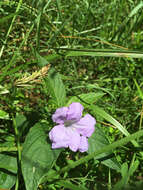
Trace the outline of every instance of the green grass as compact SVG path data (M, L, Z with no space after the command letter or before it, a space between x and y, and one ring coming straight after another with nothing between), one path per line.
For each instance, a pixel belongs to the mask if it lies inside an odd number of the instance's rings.
M67 105L73 101L79 101L84 105L85 111L93 115L97 121L96 127L102 130L101 133L95 130L96 138L93 140L95 144L88 153L74 153L67 149L63 150L54 157L51 168L47 171L43 160L42 164L43 170L37 165L33 166L38 171L39 189L44 190L49 189L53 190L58 189L89 189L93 190L108 189L138 189L142 188L142 168L143 160L142 153L142 140L141 136L143 112L142 100L143 96L143 66L142 68L143 52L142 44L143 38L142 26L143 18L142 10L143 8L143 2L136 0L99 0L95 2L94 0L54 0L18 0L6 0L0 2L0 136L0 158L1 162L0 177L0 188L28 190L28 178L22 177L24 158L26 154L30 158L25 148L28 142L28 136L35 138L33 126L37 126L44 138L48 138L48 133L53 126L51 117L57 108L62 106ZM120 142L130 139L120 147ZM40 150L46 150L45 146L41 144ZM38 156L38 150L35 151L28 149ZM38 125L44 126L46 133ZM32 179L32 175L29 171L28 177ZM56 175L48 179L44 176L52 176ZM115 169L119 163L120 169ZM135 132L140 135L134 137ZM54 79L52 72L56 74ZM95 155L99 152L99 158ZM117 140L117 146L110 148L116 144ZM28 165L30 169L33 165ZM106 136L107 142L104 142Z

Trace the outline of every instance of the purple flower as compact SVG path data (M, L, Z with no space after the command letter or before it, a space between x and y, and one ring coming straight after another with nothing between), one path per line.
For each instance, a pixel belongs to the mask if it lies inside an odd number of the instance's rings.
M94 126L96 122L96 121L90 114L86 114L83 118L82 115L83 107L80 103L76 102L73 103L68 106L70 107L64 107L58 108L52 117L53 121L58 124L49 132L49 137L52 142L52 147L53 149L60 148L65 148L69 147L71 150L75 152L79 150L80 152L84 152L88 150L88 137L90 137L94 131Z

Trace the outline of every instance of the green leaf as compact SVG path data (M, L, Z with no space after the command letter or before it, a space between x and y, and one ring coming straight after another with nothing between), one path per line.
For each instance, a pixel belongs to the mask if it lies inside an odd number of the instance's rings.
M46 80L46 83L47 89L49 93L53 99L54 103L59 107L64 106L66 101L66 93L64 85L61 79L61 78L60 74L55 71L54 69L50 69L49 74Z
M88 106L89 110L90 109L95 113L99 115L103 118L110 122L111 123L115 126L116 126L117 129L122 132L125 136L129 136L131 134L126 130L127 129L123 126L115 119L103 110L97 106L93 105ZM137 141L133 140L132 143L135 147L139 147L139 145ZM143 152L140 151L140 154L143 158Z
M115 119L110 115L107 113L102 109L97 106L93 105L89 105L91 106L88 108L92 109L92 111L99 115L103 118L110 122L111 123L119 129L124 135L128 136L129 134L127 130L124 128L126 127L124 127Z
M6 154L0 154L0 168L2 168L16 174L17 172L17 161L16 157L11 156Z
M20 114L16 116L15 120L17 129L18 129L19 135L20 136L22 136L23 132L27 127L28 126L28 122L25 116L24 115L20 115Z
M1 85L0 86L0 95L9 93L9 92L6 88Z
M50 170L57 159L61 150L52 150L51 147L51 143L50 145L47 141L47 135L45 129L46 127L47 129L47 125L38 123L32 127L29 132L23 145L22 158L22 171L26 187L26 190L37 190L37 188L40 182L40 179Z
M49 62L50 62L57 59L60 59L62 56L58 54L54 53L55 54L50 54L43 57L48 61Z
M5 22L9 22L7 21L16 15L16 13L12 13L7 16L1 18L0 21L0 25L5 24L7 23Z
M6 112L2 110L0 110L0 119L9 119L9 114Z
M0 171L0 188L3 189L11 189L14 185L16 181L16 176L5 173L2 171Z
M138 93L141 99L143 99L143 93L141 89L136 80L135 78L134 81L138 91Z
M68 52L64 54L67 58L70 57L84 56L99 57L117 57L134 58L143 58L143 53L140 51L129 51L121 50L105 49L78 49L62 48L58 48L59 50L63 50Z
M43 57L41 56L36 52L36 55L38 63L39 66L42 67L48 64L49 64L47 60Z
M93 93L91 92L92 93L81 94L77 96L73 96L68 102L68 105L72 103L73 102L79 102L84 105L86 104L84 103L85 101L87 105L88 102L88 104L92 104L96 102L106 94L102 92Z
M100 150L102 148L107 145L109 145L109 142L107 138L103 132L99 127L96 127L95 131L91 137L89 138L88 143L89 141L89 146L88 153L90 154L96 151L96 150ZM98 156L93 159L97 159L101 160L102 163L110 168L117 170L120 170L120 165L117 161L115 157L115 156L110 158L110 155L113 153L111 152L107 153L104 153L99 156Z
M56 184L60 185L62 187L69 188L67 189L74 190L89 190L87 188L80 185L76 185L71 183L72 182L65 180L67 181L62 180L56 183Z
M16 175L15 175L17 172L17 161L16 157L11 156L6 154L0 154L0 168L3 170L0 170L0 188L10 189L15 184L16 180Z
M138 160L134 160L134 158L131 164L129 169L128 170L128 166L127 162L123 163L121 167L121 173L122 177L121 180L116 183L113 189L114 190L119 190L124 188L128 183L130 178L136 170L138 167L140 163Z
M128 179L128 164L127 163L123 163L121 167L121 173L122 177L121 180L116 183L113 189L114 190L119 190L124 189L124 188L127 183Z
M140 163L139 160L135 160L131 165L129 169L129 176L132 176L133 174L137 169Z
M15 119L17 128L20 128L20 130L23 125L25 121L26 123L26 117L23 115L19 115L21 114L17 115Z
M129 15L129 17L131 17L138 13L138 12L143 6L143 2L141 2L135 7L134 8Z

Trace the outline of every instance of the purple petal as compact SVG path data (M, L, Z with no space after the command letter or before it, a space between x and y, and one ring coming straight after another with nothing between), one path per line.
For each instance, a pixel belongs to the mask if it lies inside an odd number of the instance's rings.
M64 148L68 147L68 146L70 139L68 135L67 137L67 129L68 128L64 127L64 125L58 125L53 128L52 129L49 133L49 137L52 142L52 148Z
M84 109L82 105L80 103L76 102L73 102L75 103L70 104L68 108L67 116L67 120L70 120L77 121L81 118L83 109Z
M94 131L95 128L94 127L95 123L96 125L96 120L89 114L87 114L77 122L71 126L75 127L80 134L86 137L90 137Z
M70 139L69 146L70 149L75 152L79 149L80 141L80 135L77 131L77 130L71 127L67 127L67 135L68 135Z
M82 136L81 135L80 142L79 151L82 152L86 152L88 149L88 139L86 137Z
M66 107L61 107L63 108L58 108L54 114L53 113L52 119L55 123L62 124L63 124L66 119L67 114L68 110L68 108Z
M59 142L53 142L52 145L52 149L63 148L67 148L68 146L68 144L67 144L63 141Z

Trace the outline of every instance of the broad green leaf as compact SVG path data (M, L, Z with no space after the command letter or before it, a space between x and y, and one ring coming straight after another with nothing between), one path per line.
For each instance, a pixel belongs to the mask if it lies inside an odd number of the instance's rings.
M0 110L0 119L9 119L9 114L6 112L2 110Z
M21 128L24 123L25 121L26 123L26 117L23 115L17 115L15 119L17 128Z
M37 190L37 188L40 182L40 180L51 168L57 159L61 150L52 150L51 147L51 142L50 145L47 141L47 138L48 134L46 133L45 128L47 128L47 125L38 123L32 127L29 132L23 145L22 158L22 164L21 162L22 167L22 171L25 183L26 189L27 190Z
M68 188L70 190L89 190L85 187L80 185L76 185L67 180L66 181L64 180L60 180L62 181L58 181L56 184L60 185L62 187Z
M91 137L89 138L88 143L89 141L89 146L88 153L90 154L96 151L96 150L100 150L102 148L107 145L109 145L109 142L102 130L98 127L97 128L96 126L95 131ZM98 156L93 159L97 159L102 162L102 163L110 168L117 170L120 170L120 165L117 161L115 157L116 156L111 153L113 152L108 152L110 153L104 153L99 156ZM111 159L110 157L111 154Z
M91 92L92 93L81 94L77 96L73 96L68 102L68 104L71 104L73 102L79 102L84 105L87 104L92 104L96 102L106 94L102 92L93 93Z
M5 154L0 154L0 168L2 168L16 174L17 172L17 161L16 157Z
M28 122L25 116L24 115L20 115L20 114L16 116L15 120L17 129L18 129L19 135L20 136L21 136L23 132L26 128L28 126Z
M0 188L10 189L14 185L16 181L17 165L17 161L16 157L11 156L6 154L0 154L0 168L3 170L0 170Z
M0 171L0 189L11 189L14 185L16 181L16 176L15 175L11 175L3 172L4 171Z
M66 93L64 85L61 79L61 78L60 74L55 71L54 69L50 69L49 74L46 80L46 83L47 89L53 100L55 104L59 107L63 106L65 105L66 97Z

